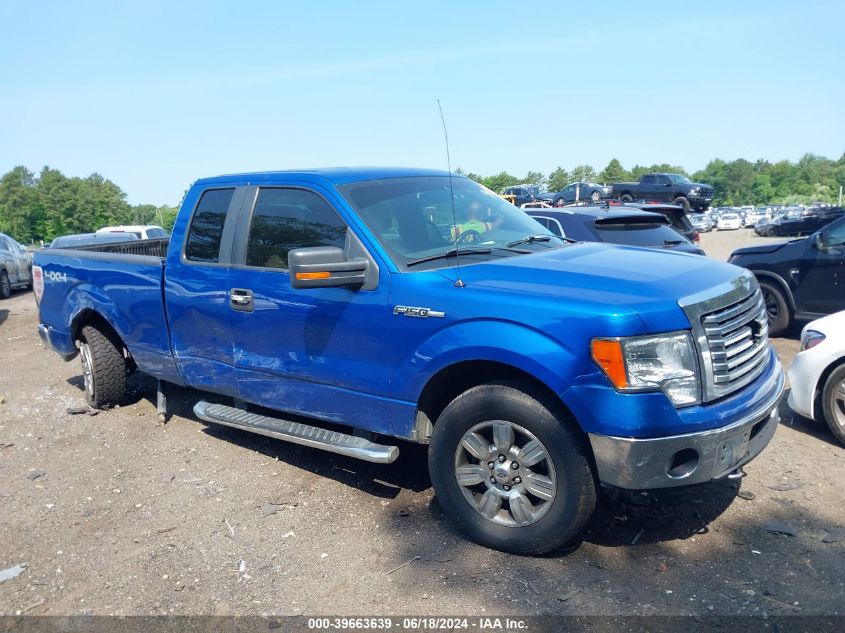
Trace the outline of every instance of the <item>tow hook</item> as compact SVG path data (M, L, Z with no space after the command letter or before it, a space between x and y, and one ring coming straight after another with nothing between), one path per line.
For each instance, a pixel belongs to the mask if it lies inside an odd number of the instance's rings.
M742 467L740 467L727 475L727 479L734 480L745 478L746 474Z

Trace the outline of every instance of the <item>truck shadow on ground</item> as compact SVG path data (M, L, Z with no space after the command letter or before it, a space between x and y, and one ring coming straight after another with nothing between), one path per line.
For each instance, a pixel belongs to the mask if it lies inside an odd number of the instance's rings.
M2 325L7 319L9 314L9 310L5 309L0 309L0 325Z

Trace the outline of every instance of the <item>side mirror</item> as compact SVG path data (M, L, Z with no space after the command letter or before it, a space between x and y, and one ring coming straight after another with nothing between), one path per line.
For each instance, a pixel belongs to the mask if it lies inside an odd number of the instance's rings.
M671 183L664 183L665 188L666 187L670 187L671 185Z
M288 262L291 286L298 289L303 288L332 287L360 287L364 285L369 264L366 259L359 259L347 260L343 250L336 247L309 247L290 250L288 254Z
M824 242L823 234L820 232L814 235L813 243L816 248L821 251L826 250L826 246Z

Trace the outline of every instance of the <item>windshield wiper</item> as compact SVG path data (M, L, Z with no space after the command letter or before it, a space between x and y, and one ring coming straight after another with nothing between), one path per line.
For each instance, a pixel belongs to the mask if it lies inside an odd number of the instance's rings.
M440 253L411 260L406 263L407 268L421 263L454 257L461 255L482 254L488 254L492 253L492 249L488 248L482 248L460 249L456 247L447 251Z
M510 242L505 245L508 247L512 247L524 244L528 244L542 242L548 242L554 237L568 243L575 243L578 241L565 237L540 234L536 235L529 235L521 239Z

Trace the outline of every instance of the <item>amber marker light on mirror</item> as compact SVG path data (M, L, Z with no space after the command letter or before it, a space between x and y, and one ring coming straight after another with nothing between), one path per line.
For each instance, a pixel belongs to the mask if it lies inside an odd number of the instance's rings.
M324 272L296 272L296 280L305 280L326 279L330 279L331 273L326 271Z

